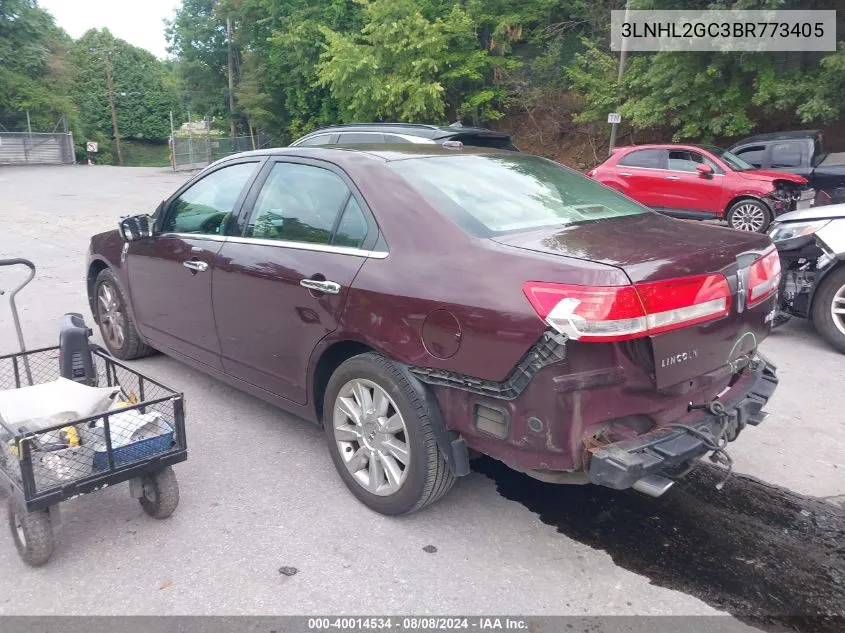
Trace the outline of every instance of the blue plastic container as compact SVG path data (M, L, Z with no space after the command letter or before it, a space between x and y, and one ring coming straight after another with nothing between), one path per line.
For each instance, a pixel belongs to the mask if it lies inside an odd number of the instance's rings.
M149 458L172 449L174 445L174 435L172 431L153 437L131 443L113 450L114 466L118 467ZM108 456L106 451L95 451L94 456L94 469L102 471L108 470Z

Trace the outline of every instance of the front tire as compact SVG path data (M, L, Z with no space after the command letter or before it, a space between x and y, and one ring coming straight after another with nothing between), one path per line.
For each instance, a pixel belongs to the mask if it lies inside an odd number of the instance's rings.
M143 493L139 500L140 505L149 516L156 519L165 519L171 516L178 506L180 497L178 482L173 468L169 466L160 471L147 475L142 478Z
M10 500L8 510L10 528L18 553L25 563L33 567L45 565L53 553L55 544L49 510L45 509L31 512L19 509L14 500Z
M94 290L96 317L103 339L111 355L122 360L132 360L150 355L154 350L143 342L140 337L128 307L128 302L113 273L106 268L98 276L95 283Z
M369 508L384 515L403 515L420 509L442 498L454 486L455 478L439 449L432 425L431 414L426 403L411 385L405 375L388 359L376 353L366 353L349 359L340 365L329 380L324 400L323 421L330 452L338 473L352 493Z
M739 230L752 232L763 233L768 229L772 219L772 214L768 207L761 201L752 199L743 199L733 204L726 215L726 219L730 227Z
M840 352L845 353L845 267L841 267L828 275L823 281L817 291L813 303L812 314L814 323L818 332L829 344Z

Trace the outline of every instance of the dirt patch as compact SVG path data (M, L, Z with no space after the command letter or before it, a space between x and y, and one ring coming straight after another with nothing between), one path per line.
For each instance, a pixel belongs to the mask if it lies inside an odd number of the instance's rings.
M732 477L721 492L714 489L721 472L704 464L659 499L628 491L620 492L593 486L559 486L539 482L486 458L474 462L474 468L494 480L503 497L523 504L545 523L557 528L560 533L607 552L619 566L648 577L654 584L689 593L716 608L728 612L744 622L772 631L795 630L804 633L823 633L845 630L845 509L740 475Z

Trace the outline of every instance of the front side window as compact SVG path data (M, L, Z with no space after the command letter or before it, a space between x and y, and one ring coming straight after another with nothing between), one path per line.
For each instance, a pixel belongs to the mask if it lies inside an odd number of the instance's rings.
M620 166L624 166L659 169L665 169L665 150L655 149L644 149L634 151L621 158L617 164Z
M702 154L698 152L687 150L671 150L668 154L668 169L676 171L696 172L698 165L704 164L708 165L713 169L715 173L722 173L721 168Z
M537 157L513 153L497 155L463 155L409 159L390 162L389 167L403 177L436 209L470 234L485 237L506 232L572 224L647 213L647 209L624 196L556 163Z
M297 146L302 147L317 146L330 144L333 135L329 134L319 134L314 136L309 137L297 143Z
M246 230L246 237L329 245L335 222L350 193L349 188L339 176L326 169L302 164L279 162L274 165L257 198Z
M223 233L228 219L235 210L235 205L242 191L255 170L257 162L235 164L216 170L195 183L171 203L162 229L163 233L178 233L208 235L215 235Z

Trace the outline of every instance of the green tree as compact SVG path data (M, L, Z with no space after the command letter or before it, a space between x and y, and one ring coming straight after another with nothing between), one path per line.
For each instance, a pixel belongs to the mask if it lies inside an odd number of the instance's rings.
M173 73L177 80L186 105L194 112L209 116L228 117L228 83L227 79L228 53L225 15L220 12L216 0L183 0L173 20L167 24L165 33L170 44L169 52L174 55ZM231 7L230 11L235 12L237 7Z
M499 93L489 84L489 73L495 66L488 53L478 47L474 22L465 10L457 4L450 7L429 5L408 0L358 0L365 8L364 26L359 33L345 34L326 28L321 29L327 41L318 69L319 85L328 89L339 105L341 119L348 121L373 120L395 120L433 122L444 120L446 112L473 116L475 120L496 118L499 114L492 105Z
M55 26L52 16L40 8L34 0L3 0L0 4L0 115L20 114L29 110L33 126L37 129L53 127L61 115L73 116L73 104L67 96L68 69L64 57L70 38ZM19 124L25 126L25 118Z
M166 140L170 134L170 112L179 110L179 102L172 82L164 65L150 53L115 37L107 30L89 30L73 46L71 56L77 69L72 86L72 95L79 108L82 127L87 137L99 132L112 136L112 124L105 70L105 56L108 55L112 69L118 125L122 137L160 141Z

